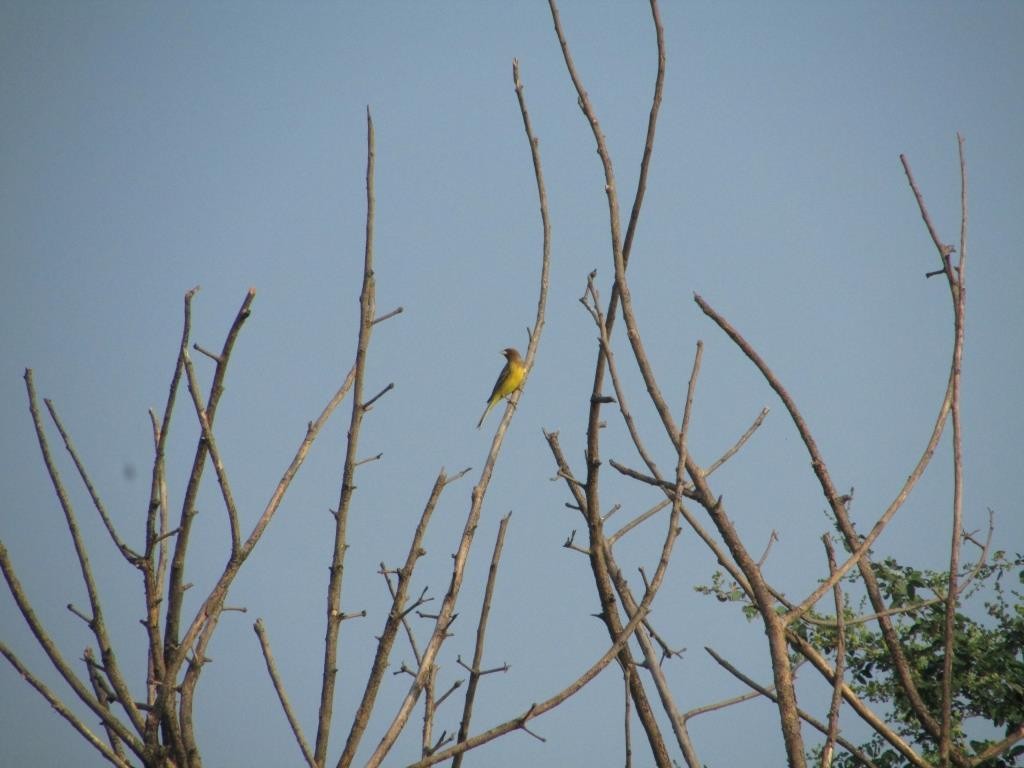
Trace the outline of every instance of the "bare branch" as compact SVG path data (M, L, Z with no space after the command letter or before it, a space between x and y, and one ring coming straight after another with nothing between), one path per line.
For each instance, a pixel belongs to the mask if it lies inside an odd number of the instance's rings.
M206 349L197 343L192 344L194 350L199 352L216 363L222 363L223 358L219 355Z
M620 413L639 455L654 477L662 479L657 466L644 443L629 406L625 390L618 372L615 356L611 346L608 325L598 306L599 296L594 280L595 273L591 272L588 278L585 296L589 295L592 301L584 303L594 318L599 334L600 349L611 379Z
M841 586L838 581L833 588L836 614L836 662L834 671L833 690L828 716L827 738L822 750L821 768L829 768L832 761L832 755L838 732L840 706L842 698L842 691L846 652L846 638L844 620L844 606ZM826 550L830 575L836 569L835 554L830 537L826 534L822 538Z
M857 715L874 731L889 743L913 765L919 768L933 768L929 762L922 757L860 699L848 684L843 683L841 688L843 697ZM830 684L835 684L835 670L814 646L791 630L787 630L787 638L791 645L811 663Z
M959 596L958 584L963 508L963 443L960 413L962 367L966 302L967 197L967 175L963 136L957 133L961 172L961 234L959 263L956 271L947 270L954 312L954 348L951 374L952 382L951 414L953 453L953 485L952 526L948 577L949 581L946 605L943 645L942 724L939 746L940 761L948 761L952 745L953 670L956 618Z
M624 673L623 721L625 748L625 768L631 768L632 764L631 718L630 677L637 673L631 668L626 668Z
M376 749L367 762L368 768L379 766L397 739L409 716L453 620L455 606L461 587L469 553L479 521L483 502L504 437L509 422L529 377L544 325L550 268L550 229L547 198L540 159L539 144L533 134L519 72L518 62L513 62L513 79L533 162L540 206L543 239L537 310L525 360L526 371L523 385L511 396L509 405L497 428L479 480L472 492L470 508L459 545L453 559L451 582L443 600L431 637L426 646L417 675Z
M390 383L379 392L366 401L363 405L364 411L369 411L374 403L385 394L394 388L394 383Z
M158 420L156 413L150 409L154 438L154 456L146 524L146 549L144 569L144 587L146 606L145 625L149 647L147 657L147 703L150 709L146 722L146 738L155 739L160 714L156 706L160 681L166 680L165 655L166 644L161 634L160 618L165 582L170 561L168 556L169 542L169 504L166 479L166 447L179 384L184 370L184 362L191 330L191 303L200 286L196 286L185 293L183 328L162 420Z
M772 545L779 540L777 532L773 529L770 534L768 542L761 556L757 562L757 566L761 568L769 556Z
M262 619L258 619L253 626L259 640L269 675L279 699L283 710L307 764L311 768L318 768L308 743L305 738L297 717L291 705L282 680L278 671Z
M733 580L737 582L746 594L752 599L752 590L746 577L720 545L684 505L681 511L683 517L716 557L719 564L728 571ZM674 487L666 480L659 481L629 468L625 467L614 460L609 460L609 464L618 471L625 475L649 484L662 488L667 494L669 499L674 499ZM683 488L683 496L700 501L703 497L690 486Z
M422 594L412 607L407 607L406 602L416 564L425 551L422 546L426 531L441 494L447 485L447 478L443 468L438 475L413 535L404 564L398 571L398 588L394 591L391 607L383 630L379 638L376 652L362 698L354 716L343 753L338 762L338 766L348 766L354 760L356 751L369 722L400 624L405 624L411 642L416 652L411 631L405 621L408 612L421 603L423 598ZM424 658L416 651L417 664L422 668Z
M324 409L317 421L308 425L305 437L262 514L247 539L241 546L237 557L230 559L223 572L195 615L180 643L173 643L166 656L167 663L147 723L147 730L152 723L154 738L157 725L163 723L169 731L169 741L176 752L194 748L194 738L189 730L177 731L178 721L191 728L191 698L204 658L203 652L213 633L228 590L239 570L254 548L279 507L285 493L325 423L352 386L353 371ZM175 684L177 673L193 647L197 652L191 660L185 681L180 687ZM229 342L233 343L236 330L248 315L248 302L255 294L251 291L229 334ZM170 711L172 695L180 690L182 695L181 709L177 717ZM213 398L205 410L209 421L214 402ZM188 502L188 490L186 496L186 507L191 506L194 516L194 502ZM190 483L198 480L194 465ZM176 588L183 594L187 585L182 584ZM179 546L184 531L178 530ZM183 524L192 518L185 514ZM226 361L230 355L223 353L222 358ZM176 548L175 557L179 554L180 546ZM219 391L215 383L214 394ZM172 636L168 633L168 643Z
M413 764L407 768L424 768L451 759L456 755L491 741L514 730L524 730L527 722L554 708L581 690L615 659L637 627L647 615L663 579L665 569L659 568L652 580L652 587L646 593L638 609L609 648L586 672L556 694L543 702L531 705L528 710L521 715L496 726L476 736L467 739L442 752L432 755Z
M79 530L74 511L50 451L38 405L31 368L26 370L24 375L29 401L30 411L45 465L65 517L66 523L75 549L83 580L89 599L92 616L87 622L99 645L106 673L126 711L132 724L137 731L141 732L144 722L119 668L106 626L99 594L84 541Z
M186 354L184 360L188 386L200 424L202 432L202 438L205 443L219 483L228 516L231 540L231 558L236 558L240 550L240 534L237 509L227 474L203 401L201 389L190 356Z
M101 705L109 709L110 704L117 701L117 696L110 687L104 674L101 665L96 662L95 654L92 648L86 648L83 658L87 666L90 682L97 700ZM113 752L122 760L127 760L124 747L113 728L106 724L102 724L107 736L107 740Z
M361 424L366 411L363 400L363 391L366 363L375 314L375 281L373 268L375 211L375 137L372 116L367 107L366 215L362 287L359 300L360 318L355 365L352 408L347 438L338 509L336 517L332 558L328 585L326 615L327 629L324 647L323 670L316 742L314 755L317 765L324 766L332 719L337 671L337 652L340 623L337 619L341 610L345 555L348 547L347 536L347 525L352 496L355 490L354 477Z
M150 650L155 655L163 655L162 660L153 663L160 670L156 695L146 721L147 739L157 739L157 728L163 727L169 747L180 764L188 763L188 751L195 748L190 716L191 702L183 699L181 712L176 716L173 710L173 699L180 689L177 684L179 672L209 617L214 619L211 629L216 623L216 616L230 583L242 560L231 560L214 590L193 619L184 637L180 636L185 590L185 567L192 523L197 513L196 502L209 453L206 441L200 438L197 443L181 509L180 521L170 564L170 579L167 587L166 616L162 651ZM228 332L214 372L208 402L204 410L209 426L213 425L218 404L223 392L228 363L242 326L250 315L256 289L250 288ZM148 624L151 644L159 631L154 614L159 608L161 597L152 590L155 585L155 574L147 578ZM155 465L153 490L147 528L147 555L151 556L156 534L151 535L155 521L157 481L163 474L163 468ZM194 291L186 294L186 317L183 342L173 380L175 386L184 368L187 357L186 335L190 324L191 299ZM167 440L170 412L168 408L161 434L161 440ZM199 668L193 668L189 694L194 690ZM185 729L179 729L183 713L185 717Z
M671 499L664 499L640 515L634 518L624 525L613 534L607 538L607 542L608 546L612 546L622 537L639 525L652 517L663 509L671 504Z
M424 597L427 591L426 586L421 593L419 598L407 609L401 611L401 622L417 665L419 665L421 658L421 654L416 642L414 634L411 627L408 622L408 618L409 612L425 602ZM391 581L392 572L386 570L383 561L378 572L383 575L394 605L398 594L397 589Z
M709 647L705 647L706 651L724 668L744 683L758 694L775 701L777 696L773 689L762 686L744 674ZM877 768L876 764L853 744L844 738L836 737L839 743L867 768ZM802 719L816 729L825 734L828 734L828 727L802 710L798 712ZM743 697L737 697L736 704Z
M470 724L477 687L482 674L483 652L487 623L491 607L498 568L511 511L500 521L488 574L480 617L478 623L474 653L457 739L460 743L468 737ZM459 753L453 761L452 768L460 768L463 761L463 753Z
M621 242L618 194L610 155L598 120L574 63L561 24L555 0L548 0L552 18L568 72L577 92L579 103L590 125L605 174L605 190L608 201L611 248L616 267L616 280L612 290L601 334L606 339L610 337L622 284L618 276L628 262L646 187L647 172L652 152L665 72L665 47L657 4L652 0L651 5L658 45L658 66L643 159L625 245ZM591 545L589 552L597 590L609 636L618 636L621 622L617 615L605 557L598 488L600 453L601 405L608 401L602 390L608 348L602 344L597 357L588 419L586 459L587 463L586 503L578 506L586 512ZM638 715L645 730L657 765L668 766L671 762L639 677L631 674L627 679ZM632 662L628 648L623 648L620 661L624 669L629 669Z
M791 397L755 350L730 324L699 296L695 294L695 300L701 308L737 345L756 366L784 403L811 457L812 468L846 542L850 556L797 607L790 609L783 620L785 624L791 623L806 612L856 564L859 570L873 608L880 616L880 628L897 672L897 677L917 717L933 737L938 737L939 725L928 711L916 688L896 633L884 612L888 608L880 592L874 572L867 557L869 549L904 502L929 463L939 442L952 402L952 373L927 446L914 469L892 502L865 537L857 534L849 518L845 503L846 496L837 492L811 433Z
M34 676L31 672L9 648L6 644L0 641L0 654L4 655L19 674L44 697L53 709L60 715L112 764L121 768L131 768L131 764L122 756L110 748L70 711L56 695L38 678ZM104 718L103 723L114 733L118 732Z
M764 407L749 428L741 436L734 445L727 450L723 455L705 470L705 476L709 476L713 473L739 451L762 424L768 414L770 409Z
M923 198L914 178L908 161L905 155L901 153L900 158L909 183L918 205L922 218L939 254L941 269L939 273L945 273L951 286L956 282L952 272L952 267L950 261L950 254L956 249L942 242L935 227L932 222Z
M113 542L128 562L137 565L140 558L118 535L108 514L72 442L57 413L53 403L49 398L44 398L44 402L69 454L73 461L81 479L87 490L99 515Z
M4 544L0 540L0 566L11 593L29 628L55 668L83 703L91 709L105 725L109 726L126 745L140 758L143 754L143 745L120 720L115 717L85 686L64 659L53 640L36 615L28 598L15 572ZM62 710L55 705L61 703L45 690L45 686L34 679L6 646L0 646L12 665L63 715Z
M717 711L763 696L768 695L758 690L753 690L746 693L731 697L715 702L697 707L682 714L684 721L688 721L691 718ZM765 691L774 691L774 687L764 687Z
M402 313L404 309L401 305L395 309L383 315L377 317L373 320L373 324L375 325L397 315Z

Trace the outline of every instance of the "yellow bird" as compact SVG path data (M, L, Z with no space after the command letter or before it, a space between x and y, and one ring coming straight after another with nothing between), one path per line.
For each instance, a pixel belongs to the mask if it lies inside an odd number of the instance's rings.
M487 406L477 425L478 430L491 409L502 399L510 396L521 386L526 371L525 365L518 351L513 348L505 348L502 353L507 361L496 382L487 403Z

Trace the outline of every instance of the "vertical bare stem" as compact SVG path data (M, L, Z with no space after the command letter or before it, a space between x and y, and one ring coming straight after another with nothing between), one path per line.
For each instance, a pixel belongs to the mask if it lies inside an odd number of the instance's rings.
M631 721L630 677L636 672L631 668L626 668L624 675L624 689L623 720L625 748L625 768L631 768L632 764ZM638 631L642 632L639 626Z
M480 680L483 661L483 652L487 623L490 611L499 563L503 547L504 540L511 512L501 519L492 555L481 613L478 623L475 649L466 692L463 713L458 733L457 742L463 741L468 737L476 691ZM460 753L453 761L452 768L461 768L464 753Z
M833 692L828 715L828 730L825 744L822 751L821 768L830 768L834 746L838 735L839 713L842 698L842 694L846 647L845 638L845 617L841 585L837 582L833 588L836 616L836 660L833 684ZM836 568L835 554L831 540L827 534L822 537L826 551L830 573L834 572Z
M433 729L437 703L436 698L436 685L439 668L435 663L430 669L424 688L424 707L423 724L421 734L421 758L430 754L433 737Z
M961 370L963 354L966 289L965 275L967 242L967 176L963 137L957 133L961 175L961 230L959 259L956 270L947 272L954 306L954 320L955 334L952 377L953 391L951 406L954 476L952 525L944 633L944 649L942 695L942 723L940 745L940 763L944 766L949 764L952 728L953 670L956 614L959 600L958 576L962 527L963 485L963 447L960 414L961 390Z
M149 645L147 660L147 703L150 707L146 722L146 741L153 744L157 739L157 727L161 712L155 707L159 694L160 682L166 679L165 660L165 639L161 637L160 612L164 597L164 586L170 561L168 557L169 543L167 534L169 517L165 453L178 388L184 368L184 361L191 330L191 302L200 287L196 286L185 293L184 300L184 316L181 340L162 419L158 421L155 412L150 411L154 434L154 457L145 530L145 556L143 564L146 615L145 624Z
M317 765L325 765L330 730L337 673L338 639L342 614L340 609L347 541L347 522L352 495L355 489L354 477L360 428L365 409L363 399L363 386L367 353L372 332L375 310L375 282L373 268L373 240L375 205L374 180L375 146L372 116L368 107L367 118L366 222L363 279L360 301L360 326L356 356L351 419L348 434L339 503L335 518L335 538L328 588L323 673L316 742L314 754Z

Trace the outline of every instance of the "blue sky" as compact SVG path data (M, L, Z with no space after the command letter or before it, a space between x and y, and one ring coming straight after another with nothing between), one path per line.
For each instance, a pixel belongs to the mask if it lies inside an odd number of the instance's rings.
M33 367L39 395L53 399L124 537L141 542L151 444L147 409L163 407L180 331L183 294L195 284L193 340L216 349L250 285L258 294L233 358L217 431L245 521L257 517L306 429L349 367L354 351L364 224L365 107L373 109L377 148L376 268L379 311L405 307L374 334L367 390L395 383L364 423L362 453L384 457L359 469L345 609L371 615L346 625L333 753L335 757L385 610L378 562L397 563L439 468L475 470L444 494L418 583L439 593L492 432L473 429L508 345L523 347L535 308L541 232L532 169L511 80L511 59L518 57L549 192L554 241L547 327L489 493L463 599L461 632L446 647L441 679L462 677L454 656L472 654L472 624L499 516L513 510L486 657L512 671L485 680L476 713L480 730L514 715L568 683L605 649L585 560L560 545L581 522L568 510L540 429L558 430L570 460L580 465L596 332L577 301L593 268L606 298L612 275L603 177L543 3L0 3L0 20L0 408L3 412L0 533L40 614L71 659L89 640L65 604L85 600L75 560L31 432L22 372ZM1022 4L876 3L665 3L668 74L648 194L630 268L640 324L666 394L681 402L697 338L706 345L690 448L705 465L727 448L766 404L773 412L752 443L714 478L752 551L779 532L766 572L788 594L805 594L822 573L823 502L782 406L734 347L690 301L698 291L754 342L800 404L840 488L856 487L855 522L867 527L892 499L922 450L944 389L951 341L948 290L923 276L937 261L897 157L906 152L943 238L959 239L959 178L955 131L966 135L971 207L964 397L967 529L983 528L995 509L997 547L1014 550L1024 538L1019 506L1024 246ZM228 601L248 610L223 619L199 691L200 745L208 765L299 765L300 758L265 674L251 622L262 615L304 727L314 730L332 506L337 502L347 405L323 435ZM608 137L623 195L634 189L655 70L654 37L646 4L563 2L561 15L575 58ZM690 532L682 537L653 621L671 642L689 650L667 668L683 710L741 691L701 650L707 644L767 680L762 629L691 588L708 580L715 563ZM534 725L547 743L516 734L480 751L488 766L602 764L621 761L620 680L610 668L585 692ZM0 754L8 764L102 764L7 664L0 667ZM949 554L949 437L930 472L877 548L921 567L940 567ZM74 496L126 668L142 677L139 581L112 549L77 485ZM769 765L782 760L774 709L761 701L692 721L697 750L709 765L733 765L759 740ZM193 554L197 596L222 567L224 518L211 474ZM52 681L6 590L0 601L3 640ZM172 501L179 500L197 425L182 407L171 458ZM656 498L606 471L605 501L639 513ZM638 377L630 370L631 401L662 465L671 465ZM660 524L620 544L623 563L653 567ZM605 457L638 462L611 410ZM398 676L386 681L384 711L407 686ZM415 755L415 738L401 742L394 764ZM452 704L441 727L458 721ZM399 644L394 665L411 655Z

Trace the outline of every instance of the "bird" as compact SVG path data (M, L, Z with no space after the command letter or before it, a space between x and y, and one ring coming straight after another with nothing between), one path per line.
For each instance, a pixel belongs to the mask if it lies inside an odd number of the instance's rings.
M508 397L516 391L521 385L526 372L525 365L518 351L512 347L502 350L507 361L498 378L488 399L486 408L477 425L478 430L491 409L502 399Z

